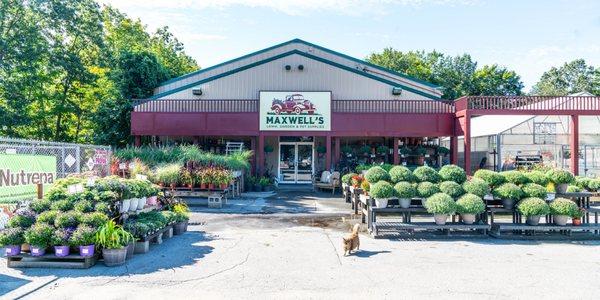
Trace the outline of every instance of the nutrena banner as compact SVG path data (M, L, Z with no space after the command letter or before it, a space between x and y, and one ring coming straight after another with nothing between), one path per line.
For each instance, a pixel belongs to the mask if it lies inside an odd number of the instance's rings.
M32 199L37 196L37 183L44 184L44 189L49 188L56 178L56 157L52 156L31 155L11 154L0 154L0 203L8 203L21 200Z
M302 92L260 91L260 130L267 131L327 131L331 130L331 92Z

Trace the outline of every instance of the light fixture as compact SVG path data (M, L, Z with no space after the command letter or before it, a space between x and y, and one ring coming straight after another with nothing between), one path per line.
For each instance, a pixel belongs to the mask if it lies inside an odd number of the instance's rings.
M192 89L192 94L197 96L201 96L203 93L201 89L199 88L195 89Z
M304 70L304 66L301 64L299 65L298 66L298 70L303 71Z
M291 70L291 66L289 65L285 65L285 69L286 71L290 71Z
M401 95L402 93L402 89L398 87L393 87L392 90L392 94L395 95Z

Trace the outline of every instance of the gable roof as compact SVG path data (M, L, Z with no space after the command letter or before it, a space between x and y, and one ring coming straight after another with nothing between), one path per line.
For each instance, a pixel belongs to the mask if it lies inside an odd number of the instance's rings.
M156 99L180 91L184 89L247 69L276 59L294 54L298 54L313 59L353 72L357 74L389 84L392 86L396 86L432 99L439 99L442 94L438 86L432 84L409 76L350 56L298 39L294 39L225 62L203 69L198 70L167 81L160 84L155 93L152 99ZM266 54L271 51L280 48L285 47L292 44L301 44L316 49L347 62L346 64L325 57L316 53L311 53L303 51L297 48L293 48L293 50L278 54L256 61L251 61L251 58ZM227 70L226 67L244 60L249 60L247 64L243 64L238 68ZM178 82L185 80L196 75L199 79L183 85L176 86ZM210 71L214 71L218 73L204 78L201 76ZM349 66L350 61L351 62L363 65L362 67L356 66ZM223 72L218 72L218 68L224 68ZM368 69L370 68L376 69L380 72ZM175 87L169 88L170 84Z

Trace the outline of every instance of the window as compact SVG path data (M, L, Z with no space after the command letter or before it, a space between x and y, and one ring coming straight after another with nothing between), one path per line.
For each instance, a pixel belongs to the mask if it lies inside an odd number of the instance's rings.
M533 143L536 144L556 144L556 127L557 123L551 122L534 122L534 130L533 134L534 138Z

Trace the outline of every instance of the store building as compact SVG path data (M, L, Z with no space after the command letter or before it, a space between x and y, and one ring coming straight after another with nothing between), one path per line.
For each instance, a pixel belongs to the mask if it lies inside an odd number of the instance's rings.
M153 97L137 101L131 116L131 131L137 144L193 143L208 151L223 152L236 143L256 152L253 170L258 174L273 176L281 182L292 183L310 182L313 174L326 169L338 169L361 162L385 162L397 164L416 165L426 164L435 166L450 162L458 162L458 136L469 135L471 117L486 114L497 114L501 112L493 101L502 101L501 96L482 102L481 98L459 98L456 102L441 100L442 91L436 86L311 43L296 39L164 82L156 89ZM469 137L463 145L463 162L471 166ZM443 138L448 138L450 147L449 155L438 146ZM593 97L594 113L598 115L598 97ZM502 112L512 114L515 107L506 107ZM575 112L569 111L565 115L572 116Z

